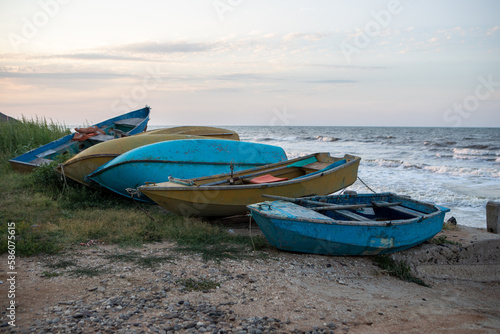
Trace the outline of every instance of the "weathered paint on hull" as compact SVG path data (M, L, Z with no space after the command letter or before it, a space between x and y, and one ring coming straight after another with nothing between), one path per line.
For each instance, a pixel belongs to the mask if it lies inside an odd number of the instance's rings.
M13 169L19 172L31 172L40 165L51 161L57 156L65 154L75 154L84 151L93 145L92 138L81 142L73 141L73 134L69 134L59 139L30 151L12 159L9 161ZM134 128L127 130L126 135L134 135L139 133L145 131L149 120L150 108L147 107L118 116L114 117L102 122L92 125L100 128L105 127L113 127L115 122L122 121L129 119L142 119L142 121L136 124Z
M170 176L185 178L190 178L229 172L232 164L236 171L286 160L286 155L283 149L275 146L236 141L212 139L191 139L162 142L143 146L124 153L90 174L88 178L106 188L126 197L131 197L126 189L131 188L135 189L144 184L151 182L155 183L167 181ZM135 198L144 201L152 201L144 196Z
M187 186L177 185L172 182L161 184L139 187L140 192L146 195L161 206L174 213L185 216L199 216L214 217L244 214L248 211L246 205L261 202L264 194L282 196L298 197L317 194L324 195L332 193L353 184L356 180L359 163L359 158L353 157L351 161L337 168L323 174L297 180L291 180L273 183L223 186ZM218 180L224 177L213 177Z
M410 248L430 239L442 229L446 208L418 203L419 207L414 205L411 200L391 194L366 195L358 195L368 199L380 200L385 195L385 199L392 198L390 202L400 202L405 206L411 206L425 210L421 218L413 218L404 220L349 222L332 219L327 216L292 203L279 201L258 203L249 207L253 217L270 243L279 249L289 251L328 255L375 255L395 252ZM330 196L333 198L342 196Z
M239 138L237 134L221 128L205 127L179 127L155 130L142 133L138 135L111 140L92 146L64 162L56 170L65 176L85 185L90 185L84 178L88 175L93 172L101 166L122 154L136 148L154 143L173 140L198 139L215 138L233 140L238 140ZM186 132L191 133L199 132L199 136L191 135L185 135ZM178 131L183 134L176 134L175 131Z
M223 139L234 140L239 141L240 139L238 134L234 131L222 128L202 126L182 126L178 127L166 128L152 130L139 135L161 134L163 135L167 134L190 135L202 136L211 138L216 139Z

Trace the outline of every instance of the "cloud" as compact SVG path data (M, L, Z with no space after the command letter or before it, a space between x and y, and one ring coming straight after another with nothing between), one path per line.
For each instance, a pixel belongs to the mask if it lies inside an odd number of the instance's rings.
M332 33L328 33L322 32L320 33L291 33L284 36L283 39L285 42L289 42L302 39L310 41L317 41L330 36L332 35Z
M240 88L226 88L223 87L219 88L215 88L203 89L199 89L198 92L203 93L227 93L231 94L243 92L244 90Z
M142 61L145 59L137 57L120 55L112 54L96 53L90 52L88 53L81 53L65 54L46 56L46 58L63 58L70 59L91 60L111 60Z
M493 34L500 29L500 26L496 26L492 28L487 31L486 35L489 36Z
M342 84L355 83L358 81L348 80L331 79L328 79L324 80L318 80L304 81L307 83L326 84Z
M101 80L121 78L130 77L130 75L119 74L115 73L93 72L52 72L54 73L46 72L9 72L5 71L0 73L0 78L9 78L32 79L42 79L40 80L55 79L65 80L69 79L92 80L98 79Z
M318 67L340 68L347 69L353 69L372 70L387 69L390 67L386 66L365 66L349 65L345 65L325 64L307 64L307 66Z
M192 53L209 51L214 50L220 48L222 43L219 42L205 43L187 42L182 41L178 42L149 42L133 43L125 45L119 47L120 50L132 52L137 53Z
M229 74L216 76L211 78L211 79L218 80L238 81L243 80L266 80L270 79L261 75L252 73L232 73L234 74Z

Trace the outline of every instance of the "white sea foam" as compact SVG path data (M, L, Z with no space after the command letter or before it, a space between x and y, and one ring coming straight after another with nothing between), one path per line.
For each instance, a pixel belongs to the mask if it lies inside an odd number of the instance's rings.
M317 152L330 152L332 156L342 156L347 153L362 157L358 175L376 192L388 191L410 196L416 199L449 207L452 211L447 216L455 216L460 224L481 227L485 225L485 205L488 200L500 200L500 130L496 128L487 129L435 128L333 127L291 127L287 126L271 127L243 127L226 127L239 133L242 141L249 141L281 146L286 150L289 159ZM351 187L360 192L370 192L360 181Z
M456 166L434 165L429 165L422 163L414 163L406 161L394 160L377 159L373 160L366 160L362 161L362 165L375 166L387 168L412 169L416 169L438 174L445 174L455 176L481 176L495 178L500 178L500 170L497 168L477 168ZM500 159L498 159L500 163Z
M453 149L452 150L453 154L453 158L458 159L493 159L493 157L495 157L500 156L500 152L496 150L475 149L467 148L455 148Z
M339 140L339 138L332 137L326 136L316 136L316 140L320 141L329 142L334 142Z

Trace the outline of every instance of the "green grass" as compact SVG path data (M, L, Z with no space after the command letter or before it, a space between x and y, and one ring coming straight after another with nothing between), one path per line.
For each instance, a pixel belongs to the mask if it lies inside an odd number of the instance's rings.
M166 263L174 263L174 256L156 256L152 255L148 256L141 256L140 252L132 251L125 253L118 253L106 255L105 258L113 262L117 261L120 262L132 262L142 267L148 267L152 268L156 267L160 264Z
M78 267L75 269L71 271L71 276L80 277L84 276L89 277L93 277L98 276L104 273L105 273L106 270L101 268L103 266L99 266L97 267Z
M182 233L178 233L176 237L178 247L174 249L179 252L196 253L201 254L203 260L206 261L212 260L218 262L224 259L239 259L249 257L254 244L256 250L263 250L270 246L264 237L253 237L253 245L250 237L229 234L225 229L217 225L211 225L192 219L184 218L184 226L187 228L194 223L198 227L189 234ZM179 232L184 231L183 227Z
M136 262L141 255L140 252L134 251L129 251L131 252L123 253L119 253L117 252L113 254L109 254L103 257L114 262Z
M375 257L375 260L380 268L386 271L390 275L398 278L404 281L411 282L427 287L432 287L419 278L414 276L411 272L410 268L405 262L401 261L396 261L386 255L380 255Z
M447 239L447 236L443 235L442 235L438 237L435 237L428 242L435 244L440 245L448 244L461 246L462 245L460 242L452 241Z
M54 123L52 120L48 121L44 118L28 119L24 117L18 122L13 121L9 122L0 122L0 173L5 172L8 168L8 160L59 138L70 133L65 125Z
M16 256L29 256L39 254L55 254L90 240L97 240L101 243L128 246L138 246L152 242L173 241L177 243L179 250L199 254L205 260L214 260L219 261L226 258L236 258L247 257L253 249L252 240L245 236L236 236L228 233L220 222L209 222L167 214L157 206L140 204L155 221L151 219L129 199L106 192L86 187L70 180L65 183L54 169L58 161L38 168L31 174L14 173L7 160L33 148L47 143L68 133L64 126L50 123L44 119L9 123L0 123L0 187L2 191L0 198L0 254L7 252L8 246L8 230L7 223L14 222L16 226ZM143 258L141 266L151 266L170 259ZM264 238L253 237L253 242L257 250L270 246Z
M62 273L49 271L43 271L42 274L43 277L50 278L60 276L62 275Z
M183 286L185 291L203 291L207 292L210 290L220 287L220 283L217 282L212 280L206 279L199 279L189 278L187 279L183 279L177 280L177 283Z
M69 267L77 266L77 263L71 260L59 260L58 262L46 264L48 265L46 266L52 269L66 269Z
M147 267L152 268L156 267L160 264L167 263L175 264L173 256L144 256L146 257L141 257L135 262L139 265L143 267Z

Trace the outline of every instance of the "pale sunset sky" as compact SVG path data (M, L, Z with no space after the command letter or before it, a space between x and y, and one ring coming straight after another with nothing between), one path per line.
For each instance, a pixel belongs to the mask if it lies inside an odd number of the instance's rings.
M150 125L283 125L368 126L429 126L500 127L500 1L496 0L383 0L379 1L219 0L164 1L154 0L131 1L123 0L0 0L0 112L13 117L44 117L66 125L94 123L148 105L152 107Z

